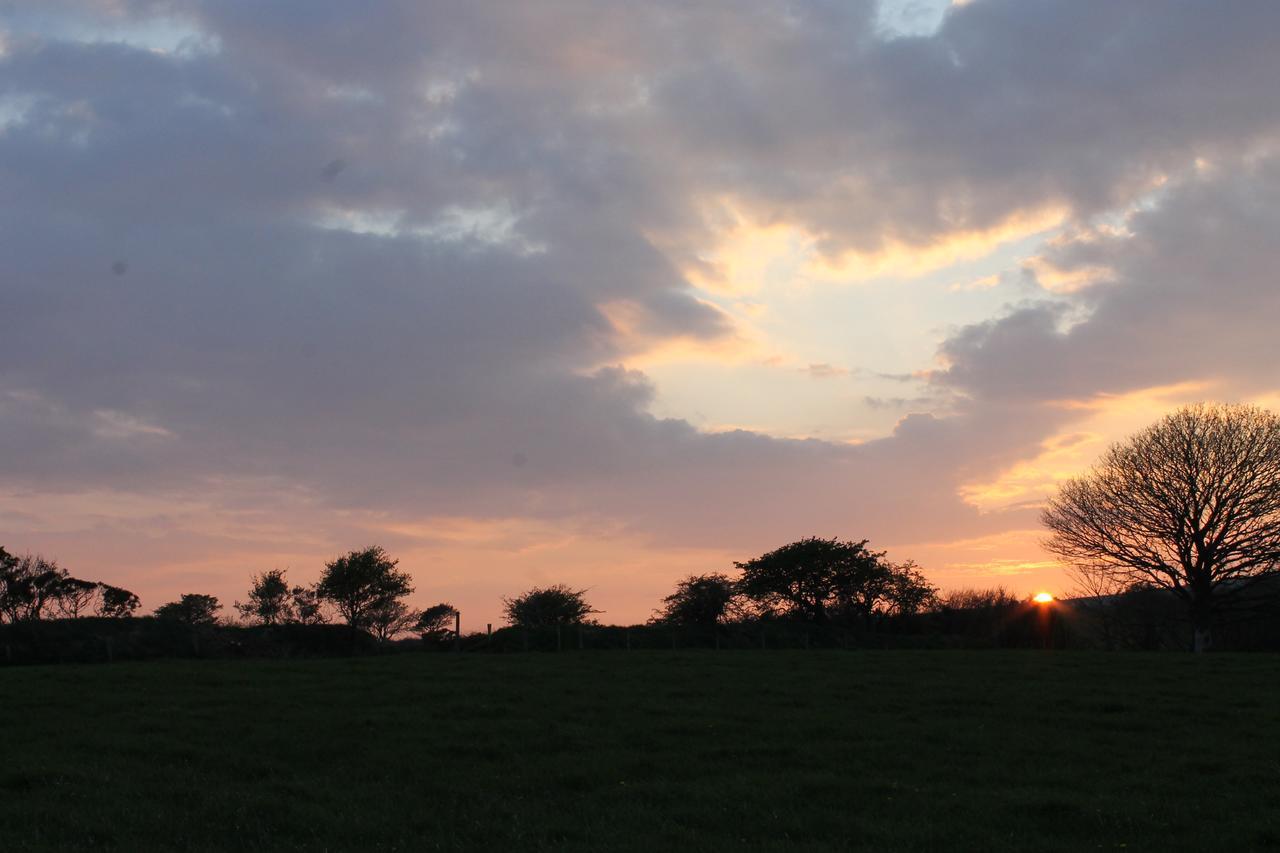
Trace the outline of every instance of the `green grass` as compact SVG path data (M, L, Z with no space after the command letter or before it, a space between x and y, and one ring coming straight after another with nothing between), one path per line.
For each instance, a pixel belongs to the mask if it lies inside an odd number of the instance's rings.
M54 848L179 849L776 850L867 849L1084 850L1253 849L1280 846L1280 658L1265 656L1100 655L1016 652L709 652L494 655L427 654L326 661L185 661L0 669L0 847L7 851Z

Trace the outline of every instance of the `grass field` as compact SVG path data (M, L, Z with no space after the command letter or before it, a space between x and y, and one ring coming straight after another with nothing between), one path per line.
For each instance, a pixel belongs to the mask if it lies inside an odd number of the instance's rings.
M426 655L300 662L200 661L0 669L0 848L234 849L813 850L861 847L879 850L1253 849L1280 846L1280 658L1270 656L1108 655L1014 652L709 652Z

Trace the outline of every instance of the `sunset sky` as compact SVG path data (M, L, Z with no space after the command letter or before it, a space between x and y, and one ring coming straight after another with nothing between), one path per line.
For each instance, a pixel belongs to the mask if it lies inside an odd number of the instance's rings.
M681 575L719 570L806 535L867 539L896 559L914 558L936 585L1070 591L1061 569L1040 547L1039 506L1057 481L1083 471L1107 445L1178 405L1202 399L1280 406L1280 3L1072 0L869 3L804 0L463 2L298 0L0 0L0 546L52 556L74 574L135 589L146 611L187 591L243 599L250 573L285 567L294 582L314 581L326 559L365 544L382 543L416 579L415 603L453 602L471 628L500 620L500 597L546 582L585 587L607 622L643 621Z

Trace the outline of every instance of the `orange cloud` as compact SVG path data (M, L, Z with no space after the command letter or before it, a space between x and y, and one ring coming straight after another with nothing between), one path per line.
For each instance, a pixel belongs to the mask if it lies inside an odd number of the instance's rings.
M698 254L696 264L687 264L683 272L692 283L710 292L740 295L757 293L771 286L806 287L816 283L831 284L852 283L883 276L916 277L957 263L984 257L1003 244L1059 227L1068 220L1069 210L1058 204L1011 214L995 226L982 229L957 229L924 244L889 237L877 251L850 250L833 254L822 250L823 235L814 233L797 224L781 221L766 221L749 213L741 202L721 198L710 205L716 210L715 220L722 222L715 246Z
M1037 528L1020 528L991 535L953 541L910 544L890 547L890 556L910 557L920 564L931 581L944 591L970 587L986 587L1002 585L1020 594L1028 594L1047 588L1064 594L1070 591L1070 582L1066 575L1064 566L1039 546L1044 532Z
M1083 418L1063 432L1049 437L1041 443L1040 452L1035 458L1018 462L992 479L966 484L959 492L966 502L984 511L995 511L1022 505L1039 505L1058 484L1087 470L1108 446L1141 429L1171 410L1204 397L1208 386L1202 382L1185 382L1145 389L1125 394L1100 394L1085 400L1056 401L1047 405L1081 412Z
M626 354L624 359L627 368L644 369L655 365L688 361L710 361L732 364L749 363L767 357L768 353L744 317L753 313L750 308L736 315L706 300L698 300L705 306L723 316L733 332L715 338L675 337L650 334L647 330L649 316L645 308L632 300L616 300L597 306L612 327L616 341Z

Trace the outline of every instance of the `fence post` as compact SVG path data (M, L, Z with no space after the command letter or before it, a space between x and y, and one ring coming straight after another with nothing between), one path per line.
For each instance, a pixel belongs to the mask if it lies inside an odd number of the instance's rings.
M487 635L491 640L493 634L492 623L487 623Z
M460 652L461 647L460 642L460 611L455 611L454 652Z

